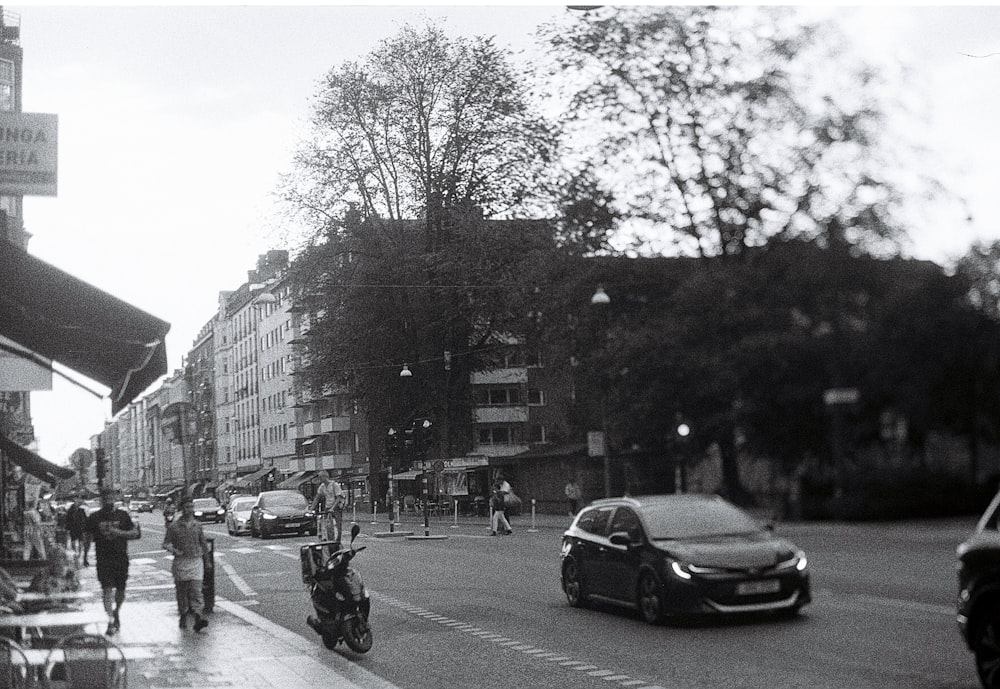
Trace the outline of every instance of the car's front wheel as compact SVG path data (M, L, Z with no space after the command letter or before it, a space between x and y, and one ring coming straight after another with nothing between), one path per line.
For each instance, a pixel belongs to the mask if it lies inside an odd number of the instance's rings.
M644 620L650 624L659 624L663 618L663 603L661 587L659 582L653 574L647 572L640 577L637 595L637 606Z
M975 626L972 647L974 651L977 671L982 684L985 689L1000 689L1000 605L991 604L989 608L984 612Z
M568 559L565 563L563 569L563 587L569 605L573 607L582 607L586 602L586 597L583 586L579 568L576 561L572 559Z

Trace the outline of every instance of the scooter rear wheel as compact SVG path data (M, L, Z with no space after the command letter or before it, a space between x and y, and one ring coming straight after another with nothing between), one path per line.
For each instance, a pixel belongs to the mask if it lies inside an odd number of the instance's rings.
M359 653L365 653L369 651L373 644L373 636L370 627L367 622L359 616L354 616L345 620L343 625L344 639L348 647L353 651Z

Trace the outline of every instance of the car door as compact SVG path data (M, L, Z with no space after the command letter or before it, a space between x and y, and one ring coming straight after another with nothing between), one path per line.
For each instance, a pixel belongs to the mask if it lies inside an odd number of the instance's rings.
M628 506L619 506L610 519L608 529L608 536L617 533L626 533L633 544L629 546L612 544L609 539L603 567L607 578L608 595L613 598L630 603L634 602L642 551L645 541L640 521L637 514Z
M577 524L579 531L576 552L587 592L592 595L607 596L608 581L604 565L609 547L607 526L614 510L614 506L597 506L589 509L587 513L582 515Z

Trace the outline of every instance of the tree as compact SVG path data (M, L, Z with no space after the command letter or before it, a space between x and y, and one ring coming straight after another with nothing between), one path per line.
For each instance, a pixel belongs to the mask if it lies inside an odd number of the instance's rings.
M406 26L395 37L386 40L361 63L348 62L328 73L317 96L312 122L313 138L296 157L296 176L288 180L286 195L317 229L328 229L351 203L367 218L403 219L423 217L427 231L424 249L431 252L437 247L445 209L478 206L487 217L503 217L532 203L540 173L551 161L554 136L550 125L530 107L523 81L505 53L486 37L449 39L439 27L429 24L421 28Z
M892 249L902 232L895 215L900 198L880 143L887 139L877 73L865 64L851 65L848 56L831 47L845 42L828 27L801 25L787 9L704 6L614 7L544 26L541 33L549 43L554 78L545 84L552 90L558 87L567 111L563 123L567 144L575 148L581 169L588 169L616 197L616 210L632 224L637 244L658 252L666 249L703 256L737 256L773 237L839 237L872 250Z
M505 54L488 39L450 39L436 26L420 28L406 27L359 63L347 63L329 73L317 97L312 142L297 157L297 174L286 187L286 196L310 223L314 236L293 262L293 275L308 324L304 378L315 394L344 386L355 395L369 416L375 496L383 493L377 478L387 429L419 416L432 419L439 431L436 451L442 455L465 451L471 442L468 380L472 371L491 368L512 352L537 295L535 278L555 248L552 223L512 220L510 216L531 206L537 192L534 181L552 158L553 137L550 126L528 106L524 85ZM414 374L408 380L398 377L403 363Z

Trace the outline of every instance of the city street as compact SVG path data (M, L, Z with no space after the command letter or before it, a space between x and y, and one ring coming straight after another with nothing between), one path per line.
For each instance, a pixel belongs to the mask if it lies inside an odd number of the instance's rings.
M481 524L452 525L450 519L431 519L431 535L447 535L443 541L372 537L388 527L359 517L363 533L356 544L368 546L354 561L373 594L374 649L361 658L347 650L327 651L304 622L310 604L299 574L298 547L310 539L295 537L265 540L228 536L223 525L206 525L216 547L216 594L313 641L319 658L338 656L403 689L477 686L486 689L507 689L511 686L588 687L890 687L978 687L970 654L961 645L954 619L954 547L973 527L973 519L884 524L788 524L776 528L808 551L815 599L798 620L763 619L650 627L629 612L610 609L574 609L567 606L558 582L559 527L553 523L529 533L527 518L516 519L512 537L490 537ZM170 564L157 550L162 524L160 512L141 515L144 539L131 547L135 557L160 559L165 570ZM422 536L424 526L412 516L403 528Z

